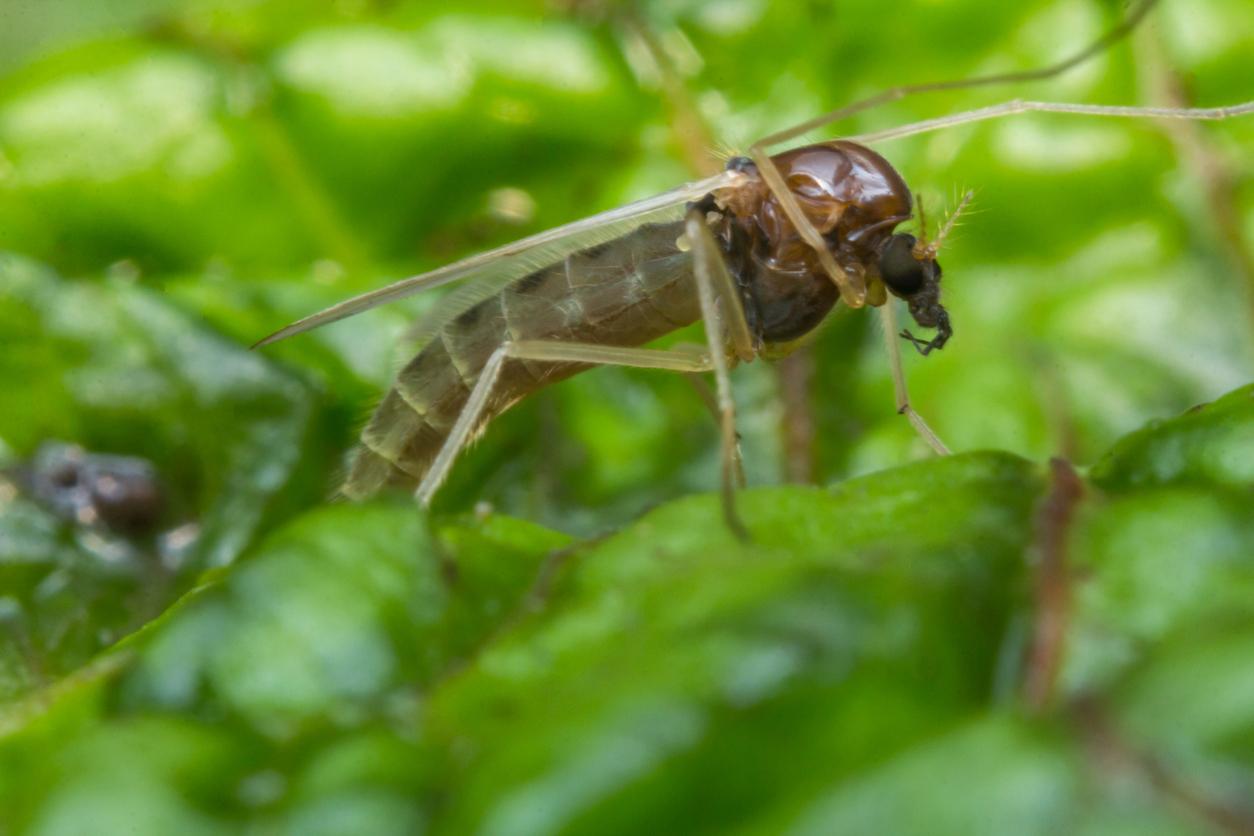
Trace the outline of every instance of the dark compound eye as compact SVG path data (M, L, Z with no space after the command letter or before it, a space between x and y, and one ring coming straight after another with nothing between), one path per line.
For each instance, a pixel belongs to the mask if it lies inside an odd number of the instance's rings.
M926 278L925 266L914 257L913 250L916 240L912 235L902 233L891 236L880 255L879 266L881 276L890 289L899 296L910 296L922 289Z

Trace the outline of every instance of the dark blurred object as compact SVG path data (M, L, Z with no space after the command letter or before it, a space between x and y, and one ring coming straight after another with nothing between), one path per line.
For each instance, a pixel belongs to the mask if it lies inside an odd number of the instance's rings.
M40 447L28 468L21 475L33 496L62 518L90 526L102 525L118 533L135 536L151 533L160 519L165 505L155 468L148 460L135 457L89 453L77 445L48 441Z

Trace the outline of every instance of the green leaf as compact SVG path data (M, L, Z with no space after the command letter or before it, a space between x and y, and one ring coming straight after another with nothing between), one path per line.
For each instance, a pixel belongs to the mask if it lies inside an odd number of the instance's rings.
M460 457L430 515L399 495L356 505L327 502L359 421L406 357L398 337L436 298L424 295L251 354L246 347L281 324L362 291L695 178L702 146L741 152L757 138L890 86L1035 67L1073 54L1127 11L1109 0L898 3L888 26L881 3L738 0L614 3L237 0L62 0L17 6L0 27L0 249L0 371L0 833L639 833L643 832L1196 833L1250 830L1254 741L1249 658L1254 627L1253 343L1243 238L1254 194L1239 186L1254 119L1166 129L1146 122L1024 115L876 144L905 178L935 229L957 190L975 189L976 201L940 254L955 337L943 352L903 358L913 404L957 455L938 460L899 413L873 312L839 313L788 366L742 365L731 378L750 489L736 495L751 541L731 536L716 494L721 469L717 424L682 377L599 368L524 400ZM798 143L896 126L1013 99L1148 104L1168 89L1202 106L1248 99L1254 41L1245 0L1160 3L1137 35L1055 80L909 95L798 139ZM28 479L56 441L143 460L158 473L167 512L149 531L121 532L43 500ZM1062 450L1083 477L1077 498L1046 461ZM808 468L820 488L781 484L787 472ZM668 344L701 340L700 328L672 333Z
M306 496L319 496L323 472L316 461L303 461L316 437L311 394L298 380L205 330L150 291L120 283L104 286L64 281L24 259L0 254L0 375L15 394L0 414L0 434L18 455L30 456L46 441L72 442L92 451L140 456L155 464L167 511L162 524L175 531L166 542L151 535L135 541L63 520L26 502L0 504L0 574L9 625L22 639L5 647L6 692L21 692L37 678L68 673L101 649L160 613L203 569L231 563L259 532ZM28 672L14 671L17 657Z
M432 679L474 649L517 608L545 555L564 544L567 538L515 521L495 518L475 527L446 529L439 549L431 547L417 513L411 506L332 507L303 517L262 544L257 554L213 589L206 590L144 642L148 647L128 688L140 703L186 708L206 699L221 703L259 728L290 734L303 723L320 723L330 716L367 714L405 681ZM455 582L444 576L455 571Z
M1254 487L1254 386L1247 386L1230 393L1215 402L1198 407L1177 418L1151 425L1122 439L1092 470L1092 479L1103 488L1114 491L1135 487L1200 483L1226 485L1236 488Z
M741 544L725 529L717 496L695 496L662 506L613 537L582 543L495 515L439 527L435 542L411 506L325 507L290 524L129 644L121 673L77 687L34 714L15 714L0 748L0 763L38 763L52 728L63 751L112 753L133 735L159 750L127 779L41 771L6 790L14 799L36 780L49 787L22 804L23 822L75 822L121 793L143 807L146 826L224 827L242 817L283 831L362 826L384 832L422 826L445 832L634 832L663 828L819 832L864 827L904 832L999 832L1019 821L1029 830L1191 830L1193 820L1128 771L1146 802L1129 805L1086 765L1093 723L1065 694L1105 703L1121 747L1163 758L1169 772L1219 799L1241 783L1232 771L1249 758L1242 668L1244 632L1231 632L1253 588L1248 544L1254 525L1230 503L1229 487L1130 488L1111 500L1087 486L1073 540L1075 608L1064 645L1081 665L1064 674L1061 702L1044 718L1024 718L1015 708L1035 605L1033 549L1047 485L1039 467L1002 453L933 459L821 489L755 488L737 496L754 541ZM1127 544L1151 521L1170 531L1177 513L1198 533L1183 576L1180 550ZM1166 729L1156 719L1180 700L1198 708ZM1093 638L1124 648L1115 665L1092 653ZM1169 421L1140 435L1159 444L1175 432ZM1073 673L1094 657L1107 662L1080 682ZM190 769L200 734L215 747Z

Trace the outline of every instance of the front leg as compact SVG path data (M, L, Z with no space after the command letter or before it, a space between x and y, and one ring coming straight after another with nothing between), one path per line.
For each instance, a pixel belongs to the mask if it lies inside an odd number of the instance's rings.
M896 331L896 321L893 301L889 300L879 308L882 319L882 328L888 353L895 394L898 413L906 416L915 430L937 455L950 455L950 450L914 409L910 402Z

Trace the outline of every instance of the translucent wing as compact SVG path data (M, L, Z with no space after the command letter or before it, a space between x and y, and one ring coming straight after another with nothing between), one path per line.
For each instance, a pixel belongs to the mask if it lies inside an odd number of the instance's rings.
M424 348L447 322L485 300L497 295L514 280L510 270L497 275L488 274L464 281L455 289L439 298L434 305L415 321L401 339L405 354L413 354Z
M377 306L456 281L475 278L484 284L458 297L480 301L514 280L578 251L618 237L645 223L681 217L685 204L718 189L730 186L743 176L737 172L723 172L717 175L559 227L520 240L488 252L482 253L429 272L404 279L382 288L356 296L284 327L254 344L255 348L346 318Z

